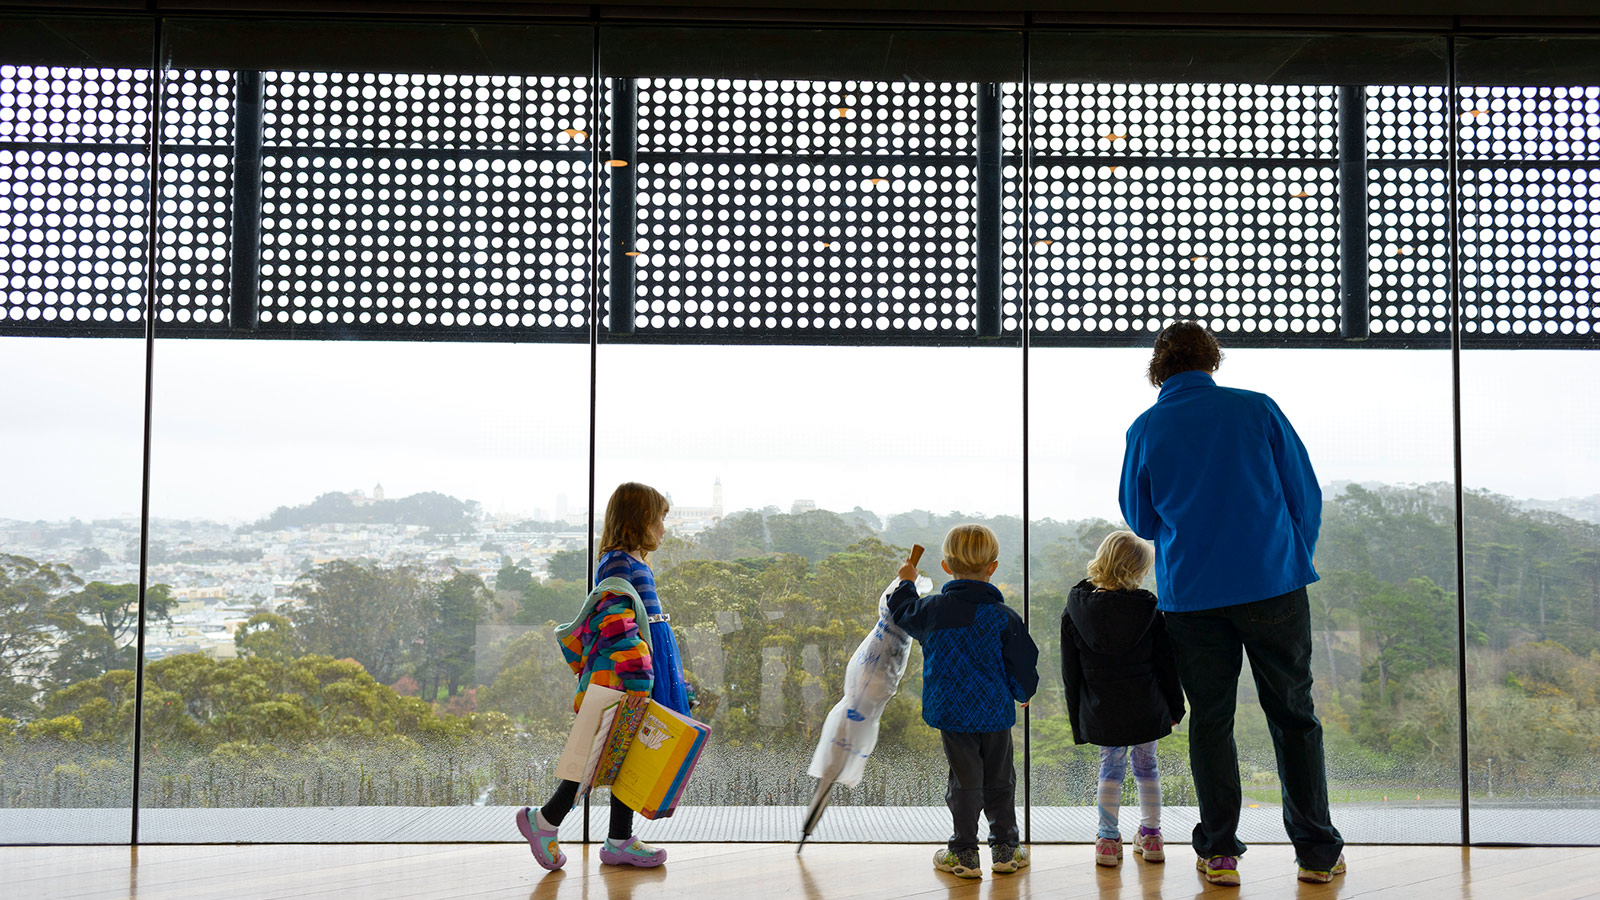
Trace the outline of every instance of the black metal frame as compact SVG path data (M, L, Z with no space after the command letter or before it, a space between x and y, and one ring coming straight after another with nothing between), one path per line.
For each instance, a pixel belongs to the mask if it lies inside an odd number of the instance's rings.
M147 235L148 271L143 321L145 350L143 413L143 441L141 467L141 489L138 585L138 613L135 642L135 709L133 731L130 827L130 845L139 845L142 771L145 648L149 570L150 513L152 493L151 469L154 390L155 311L159 281L153 276L159 241L159 230L151 226ZM160 106L164 79L152 76L150 94L149 158L151 163L149 196L152 222L160 185L160 166L156 164L161 147L160 132ZM153 58L158 58L163 35L161 23L157 20L153 32Z
M236 73L236 102L232 246L230 256L232 263L232 277L229 296L228 327L236 331L256 331L259 326L260 238L262 209L263 117L263 86L261 72L247 70Z
M1340 337L1346 340L1366 340L1370 337L1368 289L1368 226L1366 110L1366 88L1361 85L1345 85L1338 89L1338 168L1340 279Z
M1461 844L1471 845L1468 720L1466 638L1465 520L1462 458L1461 329L1461 297L1459 273L1460 250L1459 177L1459 115L1449 115L1446 119L1449 132L1447 182L1451 202L1447 205L1450 279L1450 341L1454 486L1454 516L1457 613L1458 734L1459 746L1458 769L1461 781ZM1448 61L1452 88L1457 82L1455 40L1450 38Z

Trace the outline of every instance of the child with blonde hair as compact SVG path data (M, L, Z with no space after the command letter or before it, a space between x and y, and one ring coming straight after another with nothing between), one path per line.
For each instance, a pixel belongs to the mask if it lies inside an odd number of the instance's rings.
M968 524L955 527L944 538L942 568L953 577L940 592L919 598L914 582L918 570L909 558L897 572L901 582L887 601L893 623L922 644L924 657L922 708L924 722L939 730L949 765L947 800L955 830L947 845L933 856L935 868L965 878L981 878L977 831L980 810L988 817L992 868L995 873L1011 873L1028 864L1028 849L1021 846L1015 811L1015 776L1011 730L1016 720L1014 702L1026 703L1037 689L1037 648L1019 614L1008 607L990 579L998 568L999 543L993 532L982 525Z
M1074 741L1099 745L1101 758L1098 795L1099 824L1095 852L1096 864L1115 867L1123 857L1118 817L1127 761L1131 754L1141 811L1141 822L1132 849L1150 863L1165 860L1160 825L1161 797L1155 742L1170 733L1184 715L1185 708L1174 656L1153 594L1139 588L1154 563L1152 545L1126 530L1107 535L1088 567L1088 577L1072 588L1061 621L1062 670Z

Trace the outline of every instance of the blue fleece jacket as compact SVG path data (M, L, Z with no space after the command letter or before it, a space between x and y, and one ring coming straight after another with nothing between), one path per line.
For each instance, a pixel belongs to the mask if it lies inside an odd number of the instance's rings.
M1312 561L1320 526L1321 492L1305 447L1278 406L1265 394L1217 386L1209 373L1191 370L1166 379L1155 404L1129 427L1119 496L1124 517L1135 533L1155 542L1158 606L1162 611L1187 612L1243 604L1278 596L1318 580Z
M893 623L922 644L924 657L922 708L925 723L947 732L983 733L1007 730L1015 726L1015 702L1026 702L1036 691L1038 650L1019 614L1006 605L999 590L987 582L958 579L945 583L942 592L919 597L913 582L903 581L887 601Z

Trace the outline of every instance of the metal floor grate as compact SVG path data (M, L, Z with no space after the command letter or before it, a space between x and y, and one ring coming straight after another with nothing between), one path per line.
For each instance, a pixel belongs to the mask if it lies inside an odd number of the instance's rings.
M321 808L152 809L141 813L142 843L362 843L515 842L520 839L511 822L516 807L343 807ZM640 822L639 833L646 840L689 842L781 842L797 840L803 807L686 807L671 819ZM949 818L944 807L838 807L828 810L812 842L891 843L939 842L949 837ZM127 809L4 809L0 811L0 844L125 843L128 839ZM1351 843L1456 843L1459 839L1459 811L1453 807L1335 807L1335 822ZM1474 838L1481 841L1526 841L1560 835L1564 843L1600 844L1600 809L1490 808L1473 807ZM1093 807L1036 807L1031 811L1034 842L1091 842L1095 834L1096 812ZM1240 837L1249 843L1282 843L1286 840L1277 806L1242 810ZM1186 836L1197 820L1196 807L1167 807L1162 827L1169 836ZM602 802L591 809L591 837L604 837L608 810ZM562 839L572 841L581 837L581 818L574 815L563 824ZM1129 830L1137 826L1137 810L1124 808L1123 821ZM1534 817L1541 825L1536 833L1527 832L1524 825Z

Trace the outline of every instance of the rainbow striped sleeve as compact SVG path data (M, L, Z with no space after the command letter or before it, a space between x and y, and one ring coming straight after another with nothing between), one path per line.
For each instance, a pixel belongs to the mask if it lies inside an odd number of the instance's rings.
M603 601L589 625L600 635L600 647L594 663L594 669L607 668L621 677L627 691L637 693L649 693L653 687L653 663L647 643L641 638L631 599L624 596L618 596L615 603Z
M586 626L578 629L559 640L564 658L575 674L581 674L585 664L585 645L591 642L585 640L588 630Z

